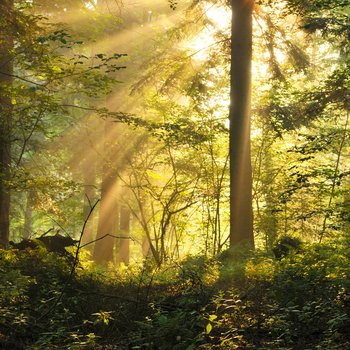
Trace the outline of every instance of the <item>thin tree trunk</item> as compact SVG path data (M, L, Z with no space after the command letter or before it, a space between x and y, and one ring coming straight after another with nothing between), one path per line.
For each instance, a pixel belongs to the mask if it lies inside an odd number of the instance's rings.
M89 219L85 226L84 232L82 238L82 244L86 244L94 240L94 223L95 213L91 213L91 209L96 202L96 160L93 152L89 149L89 156L84 161L82 165L84 180L84 197L83 218L84 222ZM92 249L91 245L88 245L89 249Z
M250 152L250 119L251 97L251 70L252 48L252 13L254 2L253 0L232 0L232 21L231 44L231 90L230 95L231 99L230 112L230 185L231 189L230 204L230 247L246 240L252 246L254 246L252 200L252 174Z
M145 236L142 241L142 255L145 260L151 256L151 252L149 239Z
M264 224L263 229L265 236L266 248L269 252L272 248L273 244L276 240L278 228L278 219L276 213L276 198L274 198L274 193L273 189L271 185L275 176L276 176L273 170L272 161L270 150L271 144L264 147L265 148L264 152L263 165L266 175L262 182L267 189L265 192L264 201L265 199ZM267 135L262 136L267 138Z
M10 222L9 218L10 210L10 190L8 186L8 181L10 178L11 152L11 138L12 108L11 99L9 96L9 90L12 84L13 64L12 56L10 52L13 47L13 39L9 33L11 32L10 28L13 11L13 0L4 0L0 2L0 10L1 16L4 16L4 21L5 25L0 27L0 247L6 247L9 239L9 230Z
M24 217L23 234L22 232L23 239L29 239L32 233L33 217L33 200L34 194L33 190L29 190L27 193L26 205L25 210Z
M342 154L343 148L345 144L348 133L349 114L349 110L347 113L344 129L339 148L337 155L337 158L333 177L330 196L326 210L326 213L323 222L322 229L319 235L319 243L321 243L325 234L327 227L327 222L332 213L332 203L334 199L337 179L338 173L339 171L340 161Z

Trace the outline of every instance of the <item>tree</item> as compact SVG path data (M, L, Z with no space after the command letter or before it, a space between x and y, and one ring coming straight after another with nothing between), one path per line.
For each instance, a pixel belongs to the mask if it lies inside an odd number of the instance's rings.
M233 246L243 241L248 241L250 245L254 246L253 223L252 194L252 175L250 153L250 114L251 82L252 37L252 15L254 0L234 0L231 3L232 9L231 50L231 70L230 74L231 86L230 95L231 101L229 117L230 121L230 186L231 190L230 205L230 246Z
M0 3L0 11L1 15L0 24L0 247L7 245L9 237L9 222L10 200L10 192L8 184L10 177L11 155L11 135L12 113L12 104L10 92L12 86L13 60L11 52L13 48L13 41L10 25L14 18L13 4L13 0L5 0Z
M243 241L249 241L254 246L252 195L252 173L250 155L250 104L252 44L252 14L254 1L232 1L231 62L231 77L230 138L230 156L231 160L230 173L231 200L230 211L231 216L230 225L230 242L231 246ZM147 75L152 77L157 76L159 81L166 81L164 85L159 87L160 92L166 94L176 85L181 85L180 81L191 80L191 90L200 90L205 100L211 97L205 93L213 82L211 69L217 62L213 54L208 56L207 61L201 66L197 63L190 60L196 53L176 53L174 49L167 48L168 55L161 54L166 57L178 55L177 59L169 63L165 59L167 71L160 69L164 64L158 56L157 65L157 71ZM204 26L209 26L212 20L207 16L208 6L199 2L192 2L190 8L192 12L191 22L195 22L199 28L202 17ZM195 25L191 26L185 21L178 26L178 37L194 38L198 31ZM226 32L212 34L217 40L215 44L227 42ZM201 69L201 74L188 70L187 65L192 63L198 70ZM171 73L169 68L174 61L182 69L176 70L176 65ZM217 208L220 208L221 195L217 193ZM201 109L202 100L196 106L195 110ZM220 126L219 117L213 125ZM166 77L159 78L161 70ZM220 216L215 214L215 220L219 220ZM197 17L198 21L193 21L193 16ZM189 128L192 120L187 120ZM217 250L221 250L221 241ZM221 77L221 85L225 79ZM144 78L142 82L151 80ZM218 3L212 5L214 8ZM215 29L215 24L211 24ZM225 129L224 124L221 129ZM219 214L219 209L215 210ZM198 143L195 147L199 148ZM206 212L211 214L210 210ZM178 89L175 94L179 93ZM214 227L214 231L218 229Z
M72 104L83 105L87 109L96 110L90 105L94 99L106 95L116 81L113 73L122 68L114 64L122 55L108 55L99 53L90 58L83 54L84 49L81 40L75 40L58 24L48 23L42 15L38 15L33 3L25 1L12 2L5 1L0 4L1 13L8 14L0 18L0 38L1 44L0 81L1 114L0 133L0 208L1 215L0 244L5 247L9 238L10 208L10 199L16 200L24 192L46 184L45 196L49 196L47 189L51 187L53 178L63 178L57 173L51 175L47 169L44 173L39 169L31 170L36 167L30 161L35 151L36 157L51 140L82 116L72 111ZM58 185L56 193L58 199L63 197Z
M99 263L102 264L113 260L113 249L115 240L114 236L116 235L119 219L118 221L119 203L118 205L119 188L117 174L117 150L114 144L113 148L113 139L118 137L115 126L111 120L105 120L104 141L104 159L101 189L101 198L97 234L96 239L98 239L95 244L94 251L94 260Z

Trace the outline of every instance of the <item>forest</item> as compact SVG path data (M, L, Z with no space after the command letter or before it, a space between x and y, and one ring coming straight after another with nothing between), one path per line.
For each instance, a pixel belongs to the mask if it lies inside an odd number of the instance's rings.
M0 350L111 349L176 350L215 349L350 350L350 41L350 0L0 0Z

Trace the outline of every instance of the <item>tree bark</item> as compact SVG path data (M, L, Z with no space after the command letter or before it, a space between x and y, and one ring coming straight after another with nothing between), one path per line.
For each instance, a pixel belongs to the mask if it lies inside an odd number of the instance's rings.
M252 197L252 172L250 152L250 119L251 97L251 70L252 48L252 15L254 0L232 0L231 59L231 66L230 79L231 83L230 96L231 100L229 117L230 121L230 234L230 247L245 241L254 247L253 222Z
M13 47L13 39L11 33L11 19L13 16L13 0L4 0L0 2L0 12L3 17L3 26L0 26L0 247L6 247L9 241L10 213L10 190L8 184L10 177L11 155L11 137L12 111L12 105L9 90L12 86L13 62L13 58L11 54Z
M105 126L104 137L105 141L104 148L104 160L101 189L101 199L100 203L98 225L96 239L98 240L95 244L93 257L96 262L100 264L105 264L110 261L113 261L113 254L115 238L107 235L116 235L116 230L118 219L117 182L117 178L115 166L115 162L112 162L113 156L113 149L111 146L111 134L116 125L110 120L105 120Z
M115 178L111 174L106 176L102 179L101 196L98 224L96 239L98 240L95 244L93 257L96 262L100 264L105 264L110 261L113 261L113 251L115 240L114 236L116 236L116 227L118 219L117 215L118 211L118 207L116 195L113 190L115 183Z

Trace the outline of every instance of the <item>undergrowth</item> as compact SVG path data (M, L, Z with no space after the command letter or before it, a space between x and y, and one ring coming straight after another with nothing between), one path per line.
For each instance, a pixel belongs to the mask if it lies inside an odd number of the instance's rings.
M0 250L0 349L151 349L171 350L215 349L350 349L350 257L348 241L334 243L306 245L277 259L263 252L248 252L241 249L224 253L218 258L190 257L180 263L165 266L161 269L155 269L151 264L131 267L127 269L98 268L87 261L82 261L72 274L71 260L47 252L44 248L17 250Z

